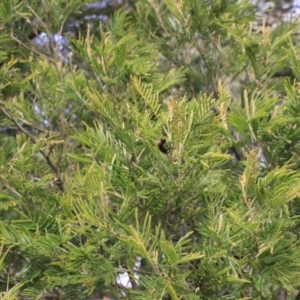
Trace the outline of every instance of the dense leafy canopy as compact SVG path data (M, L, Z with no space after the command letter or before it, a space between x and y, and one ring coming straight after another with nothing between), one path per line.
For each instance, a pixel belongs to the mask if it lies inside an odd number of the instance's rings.
M115 299L269 299L296 295L300 280L299 234L300 192L299 152L300 120L298 40L296 23L284 21L272 29L257 20L255 7L249 1L229 0L198 1L194 0L138 0L132 9L116 11L107 24L90 24L78 35L68 36L70 55L62 56L59 44L49 35L63 33L85 1L33 1L2 0L0 4L0 255L0 291L3 299L98 299L105 296ZM43 45L36 45L29 37L43 31L49 39ZM117 280L126 273L129 281L126 287ZM143 264L136 268L138 258Z

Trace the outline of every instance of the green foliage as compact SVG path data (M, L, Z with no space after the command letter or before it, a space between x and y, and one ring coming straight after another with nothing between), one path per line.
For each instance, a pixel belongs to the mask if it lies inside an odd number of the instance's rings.
M274 30L264 26L254 31L255 19L254 7L247 1L139 0L130 11L117 11L106 25L100 24L98 28L87 27L86 35L69 39L73 52L66 63L57 53L57 45L50 43L44 47L37 47L28 37L30 30L42 30L48 34L61 32L70 15L86 1L2 1L0 5L0 241L0 292L3 299L97 299L108 296L114 299L270 299L285 291L291 299L299 284L299 197L300 191L299 154L299 73L297 24L282 22ZM128 274L127 286L116 279L122 274ZM283 68L291 69L290 77L278 76ZM139 269L135 265L138 258L143 260Z

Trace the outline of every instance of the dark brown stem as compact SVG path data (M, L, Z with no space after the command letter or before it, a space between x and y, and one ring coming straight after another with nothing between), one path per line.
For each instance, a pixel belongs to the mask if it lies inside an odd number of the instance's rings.
M133 290L137 290L138 288L138 283L137 285L136 279L132 273L130 272L128 272L130 280L131 285Z

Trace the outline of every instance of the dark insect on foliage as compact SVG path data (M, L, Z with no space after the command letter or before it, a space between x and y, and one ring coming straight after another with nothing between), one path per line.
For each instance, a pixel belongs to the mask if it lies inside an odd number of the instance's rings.
M162 138L157 141L157 146L160 151L165 154L169 153L168 152L167 148L164 147L166 146L164 146L166 142L166 140Z

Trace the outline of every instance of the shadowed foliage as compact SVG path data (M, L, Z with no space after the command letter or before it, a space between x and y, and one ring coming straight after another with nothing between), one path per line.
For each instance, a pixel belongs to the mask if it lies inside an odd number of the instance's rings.
M64 32L66 25L79 13L86 1L19 1L3 0L0 5L0 292L3 299L144 299L295 299L300 278L299 235L299 149L300 123L298 39L296 22L279 22L273 29L259 22L255 7L248 1L226 0L201 1L193 0L140 0L114 13L106 24L88 25L79 35ZM122 273L127 278L125 283L119 280Z

